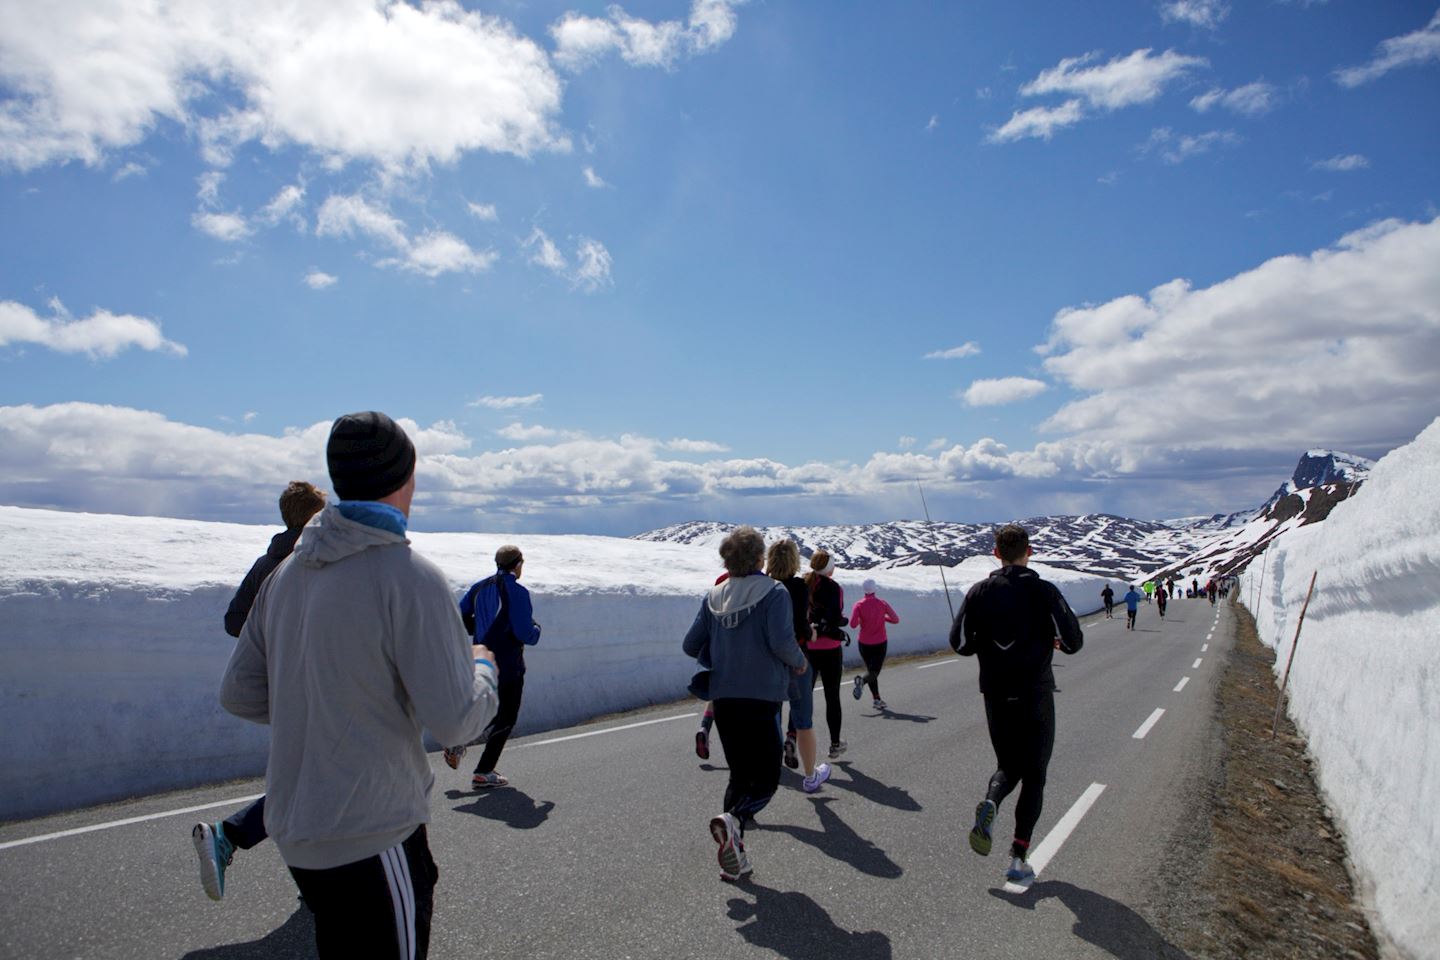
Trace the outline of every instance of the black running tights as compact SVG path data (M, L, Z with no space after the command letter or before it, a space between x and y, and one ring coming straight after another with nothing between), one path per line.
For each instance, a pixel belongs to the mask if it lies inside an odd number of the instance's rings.
M1053 692L1039 691L1013 697L987 694L984 698L988 729L997 760L997 769L990 779L986 797L998 805L1019 785L1020 793L1016 808L1015 839L1028 846L1042 810L1046 774L1054 743L1055 722Z
M859 644L860 655L867 669L865 680L869 687L874 698L880 699L878 687L878 676L886 658L888 643L884 642L877 644Z
M729 777L724 796L724 809L745 823L766 806L777 790L780 777L782 746L780 726L780 703L746 698L722 698L713 701L715 723L729 768Z
M817 650L806 648L806 657L814 668L822 683L826 705L826 718L831 743L840 741L843 715L840 696L840 688L843 665L843 648L836 648L832 650Z

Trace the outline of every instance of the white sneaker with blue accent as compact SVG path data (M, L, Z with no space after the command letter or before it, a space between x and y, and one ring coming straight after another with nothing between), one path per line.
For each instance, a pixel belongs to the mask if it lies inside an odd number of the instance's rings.
M225 873L233 858L234 846L225 836L221 822L217 821L213 826L203 823L196 824L192 831L192 840L199 859L202 886L211 900L220 901L224 896Z

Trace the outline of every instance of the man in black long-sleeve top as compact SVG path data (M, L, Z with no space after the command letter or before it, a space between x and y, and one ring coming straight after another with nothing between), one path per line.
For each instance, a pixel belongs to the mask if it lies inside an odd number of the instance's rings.
M998 763L983 800L978 805L969 843L979 855L990 854L991 830L1000 802L1020 785L1008 880L1026 884L1035 876L1027 861L1033 831L1041 813L1046 772L1053 747L1055 727L1052 657L1054 649L1073 655L1084 645L1078 620L1057 588L1028 568L1031 551L1027 531L1011 523L996 531L994 553L1003 566L968 591L950 632L950 644L959 655L979 658L979 685L984 699L988 730Z

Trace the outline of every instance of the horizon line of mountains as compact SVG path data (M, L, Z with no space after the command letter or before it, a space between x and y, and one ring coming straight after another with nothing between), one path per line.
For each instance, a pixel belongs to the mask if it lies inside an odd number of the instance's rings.
M1330 450L1307 450L1291 476L1259 509L1178 520L1144 521L1107 514L1035 517L1017 521L1028 530L1036 557L1048 565L1125 580L1146 576L1205 577L1238 573L1276 537L1292 529L1324 520L1338 503L1353 495L1363 484L1374 463L1365 458ZM952 567L969 557L991 555L995 523L902 520L883 523L797 526L773 525L756 527L767 540L786 538L796 541L804 558L821 548L828 550L840 567L853 570L883 569L919 565ZM741 524L691 520L636 535L631 539L718 547L722 538Z

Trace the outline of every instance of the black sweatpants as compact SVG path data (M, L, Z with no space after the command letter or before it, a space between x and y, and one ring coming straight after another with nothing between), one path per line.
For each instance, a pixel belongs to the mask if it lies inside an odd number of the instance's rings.
M269 836L264 824L264 813L265 797L261 796L223 821L223 827L226 838L239 849L248 850L263 841Z
M987 724L998 767L990 779L986 797L999 805L1018 785L1021 789L1016 808L1015 839L1028 848L1034 829L1042 810L1046 774L1054 743L1055 723L1053 691L1037 691L1010 697L988 694L984 696Z
M485 731L485 746L474 772L478 774L494 772L500 756L517 721L523 694L524 674L515 677L502 677L497 686L498 704L497 711Z
M323 870L289 868L301 894L314 916L317 953L322 959L363 957L424 960L428 953L434 887L439 875L428 846L426 828L422 823L404 842L363 860Z
M804 653L822 682L826 708L826 719L831 743L840 741L843 714L840 696L840 687L843 668L843 648L836 648L832 650L816 650L807 647Z
M875 699L880 699L878 687L878 675L882 668L885 660L888 648L888 641L877 644L859 644L859 652L867 670L865 681Z
M782 746L780 722L781 703L747 698L723 698L713 701L715 722L729 769L729 778L724 796L724 810L738 818L743 825L766 806L777 790L780 777Z

